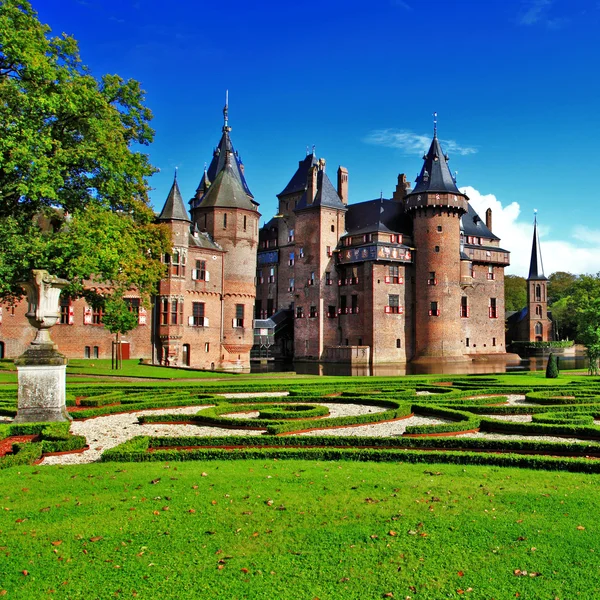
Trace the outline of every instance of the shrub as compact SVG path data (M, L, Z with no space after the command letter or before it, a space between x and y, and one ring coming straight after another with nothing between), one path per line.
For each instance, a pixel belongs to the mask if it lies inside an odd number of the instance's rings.
M550 352L547 363L546 372L546 378L550 378L552 379L557 378L559 374L558 367L557 356Z

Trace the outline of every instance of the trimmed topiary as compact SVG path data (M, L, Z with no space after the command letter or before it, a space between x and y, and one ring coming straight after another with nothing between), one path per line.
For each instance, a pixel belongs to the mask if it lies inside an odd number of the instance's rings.
M268 408L264 408L259 411L259 418L276 420L285 419L312 418L326 416L329 414L329 409L324 406L304 404L293 404L289 405L276 405Z
M546 373L546 378L557 378L559 374L557 358L553 353L550 353L547 364Z

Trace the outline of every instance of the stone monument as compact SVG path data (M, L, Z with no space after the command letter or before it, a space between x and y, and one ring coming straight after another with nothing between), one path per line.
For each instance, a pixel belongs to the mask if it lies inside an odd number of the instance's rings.
M70 421L65 402L67 358L58 352L56 345L51 341L49 329L60 319L59 299L61 290L70 282L51 275L46 270L32 270L32 277L30 281L20 283L27 293L28 307L27 317L31 325L37 329L37 335L28 348L15 362L18 373L18 410L14 422Z

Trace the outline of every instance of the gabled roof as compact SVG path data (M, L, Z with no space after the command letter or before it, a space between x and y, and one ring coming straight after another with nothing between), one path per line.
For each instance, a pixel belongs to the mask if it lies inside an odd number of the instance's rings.
M165 221L172 220L178 220L190 222L179 188L176 177L175 177L171 188L164 206L157 220Z
M230 160L225 162L224 166L217 175L206 193L198 203L195 203L194 208L220 207L233 208L237 208L256 211L256 204L247 193L236 173L235 161Z
M345 221L348 234L354 235L378 232L403 233L408 235L412 235L412 219L404 211L403 205L398 202L382 198L354 204L348 206L348 210Z
M222 247L213 241L210 236L207 232L199 232L196 225L193 232L190 232L189 239L189 248L198 247L206 249L222 251Z
M333 208L343 210L347 210L347 206L343 203L324 170L317 171L317 189L313 203L308 202L307 194L306 190L295 209L295 212L320 206L322 207Z
M450 172L447 162L449 160L447 156L443 154L438 138L435 134L429 150L424 157L424 164L420 173L417 177L414 187L410 194L429 192L442 192L463 195L458 189L453 177Z
M461 231L467 236L481 237L493 240L499 240L500 238L493 234L476 212L469 202L468 207L468 213L461 215Z
M532 248L528 280L547 280L544 274L541 251L537 229L537 216L534 219L534 226Z
M279 197L289 194L296 193L306 190L307 182L308 172L311 167L318 164L318 161L314 153L307 155L303 160L299 161L299 167L288 183L284 190L277 195Z

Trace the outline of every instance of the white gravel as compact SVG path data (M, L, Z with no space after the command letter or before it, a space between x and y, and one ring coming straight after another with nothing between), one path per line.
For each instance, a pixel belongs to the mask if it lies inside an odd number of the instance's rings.
M506 415L486 414L482 414L481 417L489 418L503 421L518 422L522 423L527 422L531 422L532 418L531 415L522 414L516 415Z
M138 416L149 414L194 414L206 406L193 406L180 408L153 409L94 418L83 421L72 421L71 432L75 435L84 435L90 448L86 452L80 453L45 457L41 464L45 465L68 464L84 464L98 461L103 451L120 444L136 436L142 435L175 437L182 436L258 435L263 431L251 431L243 429L227 429L187 424L150 424L140 425L137 420Z
M302 404L309 404L323 406L329 410L329 415L322 418L327 419L338 417L343 417L360 415L365 414L373 414L383 412L388 409L383 407L358 404L334 403L310 402L302 402ZM259 417L259 411L245 412L223 414L222 416L229 418L245 418L250 419ZM301 414L297 415L300 419Z
M479 433L474 433L464 434L460 437L467 438L483 438L491 440L513 440L517 439L522 440L549 442L578 443L598 445L596 442L574 438L547 436L523 436L507 434L477 432Z

